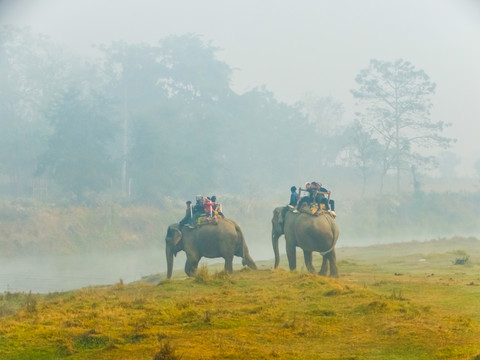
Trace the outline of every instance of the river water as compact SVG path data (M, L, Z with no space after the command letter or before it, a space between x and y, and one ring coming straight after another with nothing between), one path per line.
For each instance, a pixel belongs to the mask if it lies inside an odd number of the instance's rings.
M0 293L13 292L50 293L79 289L84 287L100 285L112 285L122 280L125 284L140 280L145 276L154 275L159 275L159 280L166 278L167 264L166 266L165 248L156 248L152 249L142 249L131 251L121 251L106 253L94 253L78 255L48 256L31 256L12 258L0 257ZM185 252L179 252L174 259L174 270L179 270L182 275L186 259ZM225 262L222 258L208 259L203 257L199 265L204 264L208 265ZM241 263L241 258L235 257L234 263Z
M144 276L166 272L166 263L164 249L149 249L104 253L96 253L77 255L51 256L33 256L13 258L0 258L0 292L22 292L45 293L71 290L93 285L108 285L117 283L121 280L125 283L139 280ZM182 258L183 252L175 260L175 268L182 268L185 262Z

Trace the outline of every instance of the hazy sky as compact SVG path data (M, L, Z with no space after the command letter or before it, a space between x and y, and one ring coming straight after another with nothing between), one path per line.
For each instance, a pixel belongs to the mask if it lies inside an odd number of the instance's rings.
M437 85L432 118L454 123L443 135L458 138L458 143L451 149L462 156L462 163L458 170L473 176L472 165L480 156L480 0L240 0L44 0L0 0L0 24L29 25L33 31L47 35L54 41L61 42L82 53L88 52L91 44L107 43L113 40L155 43L160 39L171 34L194 33L222 49L218 56L235 69L233 86L239 93L261 84L273 91L277 99L290 103L303 99L307 92L319 97L330 95L346 105L345 121L351 120L355 109L350 91L355 85L354 79L360 70L367 67L370 59L391 61L401 58L410 62L418 69L424 70Z

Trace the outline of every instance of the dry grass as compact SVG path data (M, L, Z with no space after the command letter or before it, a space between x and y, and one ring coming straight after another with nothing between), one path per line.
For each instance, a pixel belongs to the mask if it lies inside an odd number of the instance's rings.
M338 254L341 278L332 279L310 274L301 269L290 273L283 261L281 269L272 270L267 263L260 271L236 271L231 276L221 272L209 274L209 269L200 267L194 278L153 283L142 282L81 289L77 291L25 298L22 307L13 313L7 311L0 320L0 359L283 359L474 359L480 355L480 306L479 243L459 240L456 244L439 242L416 246L412 243L356 249L339 249ZM466 265L455 265L451 262L458 256L459 249L471 257ZM8 303L4 295L0 305Z

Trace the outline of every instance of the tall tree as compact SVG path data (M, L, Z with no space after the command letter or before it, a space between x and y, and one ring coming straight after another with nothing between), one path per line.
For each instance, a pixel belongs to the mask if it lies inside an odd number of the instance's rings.
M129 44L120 41L107 45L103 45L99 48L104 52L103 67L107 91L110 95L116 110L116 117L122 125L122 131L116 142L116 147L113 151L119 161L121 169L121 192L124 197L129 193L128 184L131 177L129 160L132 143L132 134L133 120L152 106L162 96L160 88L157 83L165 69L159 62L154 48L146 44Z
M308 117L308 121L314 134L311 144L315 144L311 152L315 153L319 163L322 167L327 166L332 166L336 165L338 156L344 146L342 139L343 137L343 130L341 126L342 119L345 111L343 104L334 100L331 96L316 98L309 93L304 100L304 110Z
M105 190L111 183L115 170L108 151L108 144L113 138L117 129L116 123L112 120L109 103L102 94L84 88L82 89L69 87L53 106L49 115L54 131L49 140L47 151L43 154L38 171L39 174L46 173L60 185L66 193L70 192L73 196L73 201L83 201L87 199L88 194Z
M33 174L37 165L36 161L38 154L44 151L47 137L51 132L51 128L45 116L45 112L50 102L55 97L64 81L67 71L65 54L45 37L32 34L31 30L11 27L0 27L0 98L0 173L11 185L9 189L14 196L31 196L31 191Z
M186 35L182 36L171 36L160 40L158 45L114 43L103 47L105 58L104 68L106 77L110 78L109 91L116 105L117 117L123 124L123 136L121 142L123 183L127 184L127 178L132 179L133 191L138 198L144 200L157 200L165 195L177 193L189 185L201 183L200 179L210 183L215 182L218 177L212 177L213 162L220 137L218 124L229 120L227 105L233 95L229 86L231 71L229 66L215 57L218 49L200 40L198 36Z
M394 169L396 173L396 190L400 192L400 179L402 171L410 171L412 166L425 166L433 164L433 157L424 155L424 150L428 148L437 147L447 148L453 140L440 135L447 124L441 121L434 121L430 118L431 100L436 86L423 70L418 70L409 62L400 59L393 62L372 59L368 68L360 71L355 80L358 85L357 89L350 90L354 97L363 106L362 111L357 113L357 119L367 131L372 131L373 136L378 139L384 150L382 158L383 170L382 179L390 169Z
M362 128L361 124L356 122L345 130L345 135L349 140L347 148L350 165L354 167L360 174L362 180L361 195L363 196L365 192L368 179L376 169L382 153L382 148L378 141L372 137L371 132L368 132Z

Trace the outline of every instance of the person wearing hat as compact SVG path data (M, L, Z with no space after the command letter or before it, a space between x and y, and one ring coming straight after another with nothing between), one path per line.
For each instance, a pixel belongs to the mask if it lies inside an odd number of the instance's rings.
M185 216L179 223L179 225L180 227L186 224L191 224L192 216L192 209L191 205L192 203L191 201L187 201L186 203L187 209L186 207L186 212Z

